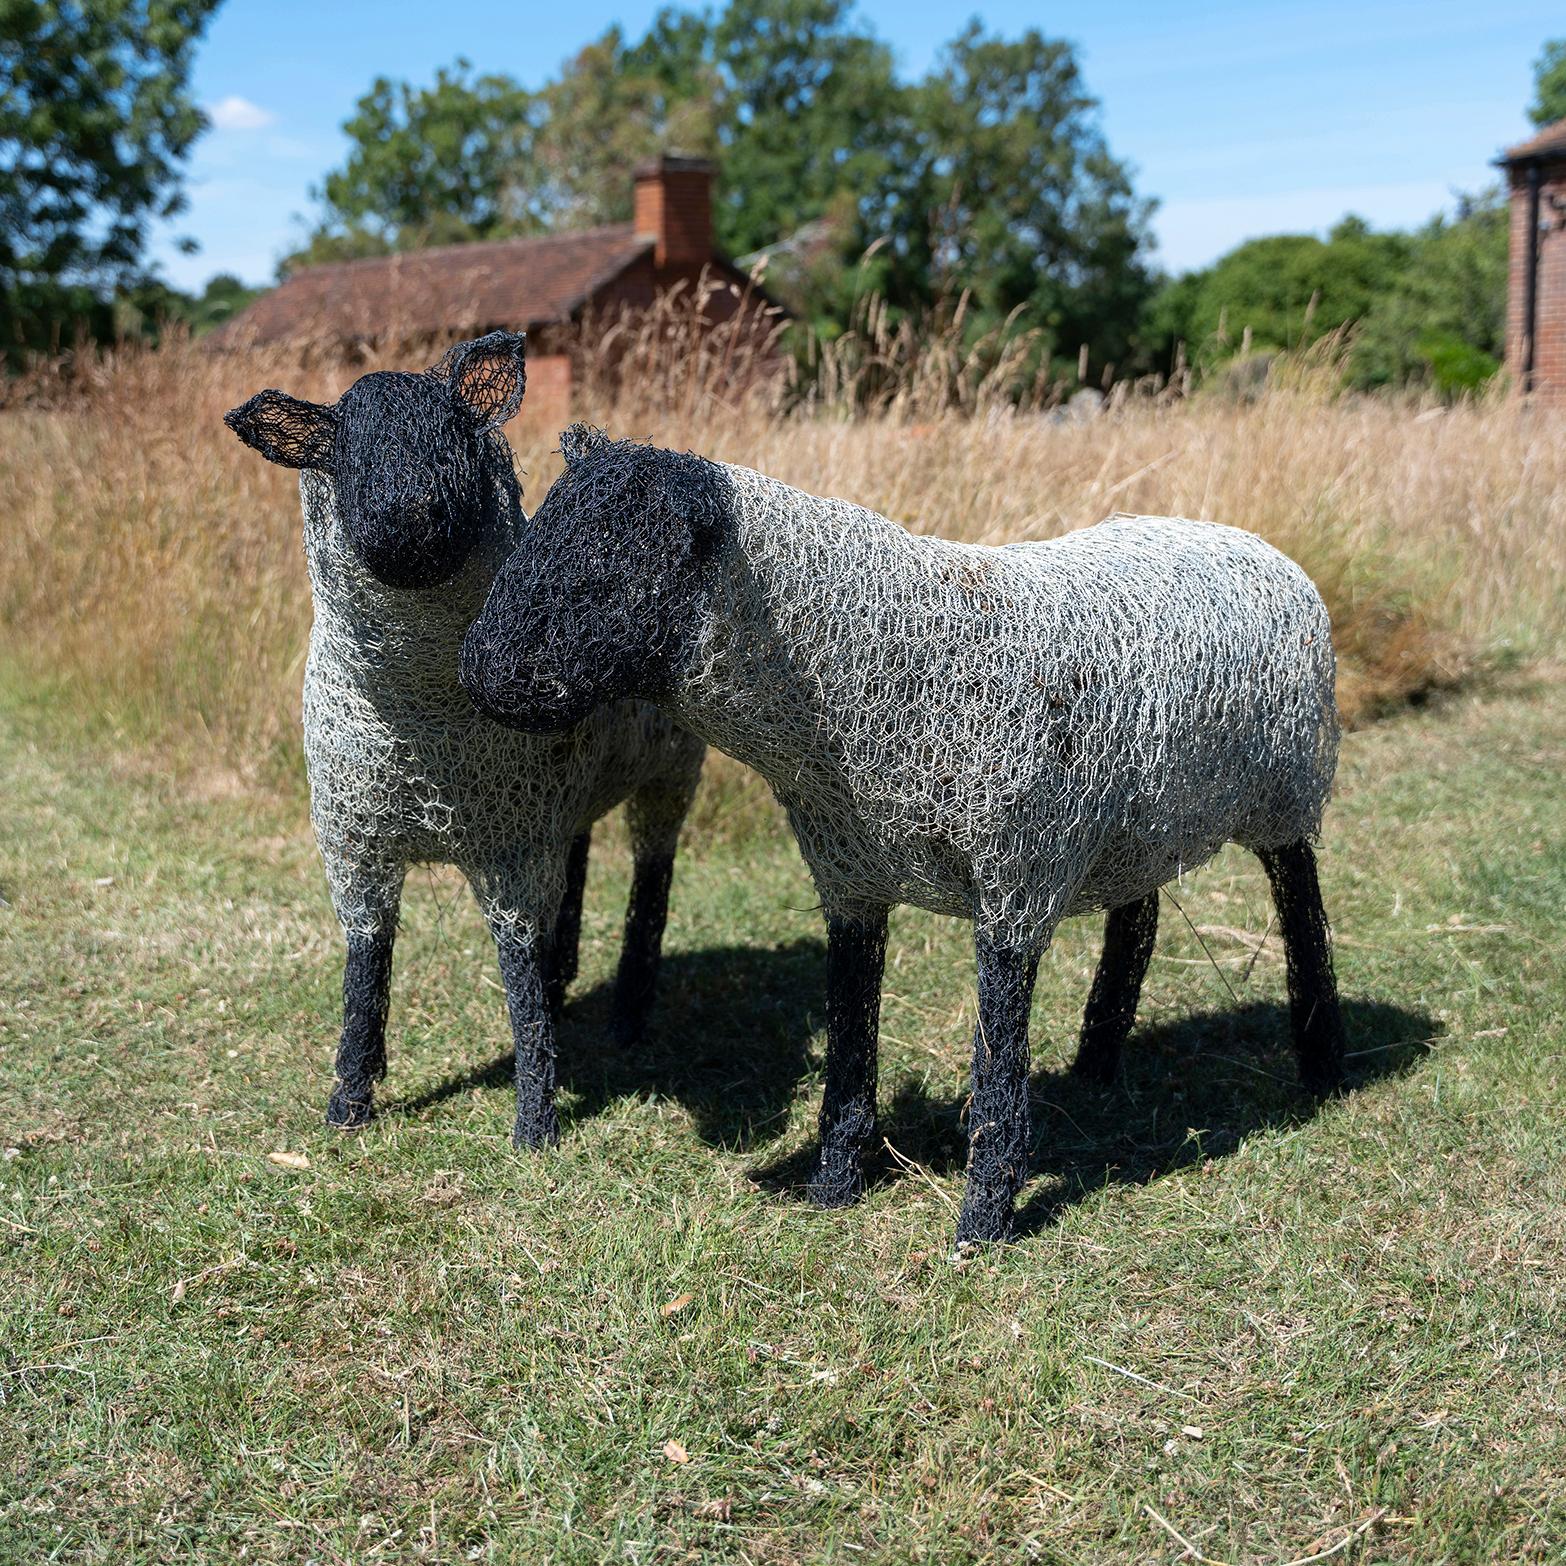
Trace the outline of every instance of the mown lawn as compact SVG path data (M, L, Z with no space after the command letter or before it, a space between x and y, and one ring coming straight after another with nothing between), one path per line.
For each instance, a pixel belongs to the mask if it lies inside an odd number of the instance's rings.
M322 1125L336 1018L339 948L299 802L261 803L218 778L179 787L5 698L0 719L0 1559L94 1561L1385 1561L1559 1560L1566 1551L1566 1094L1561 1063L1566 995L1566 682L1542 677L1350 737L1322 859L1355 1055L1353 1091L1319 1111L1296 1091L1260 867L1233 853L1165 898L1160 945L1122 1083L1102 1094L1064 1076L1098 932L1079 920L1046 962L1035 1009L1037 1166L1018 1243L961 1267L947 1261L963 1160L959 1124L974 989L966 928L904 911L895 919L883 1032L884 1175L860 1209L818 1214L798 1196L820 1090L823 944L807 877L773 822L748 845L691 843L678 872L659 1025L648 1049L624 1059L601 1036L629 865L616 831L599 833L579 980L562 1029L565 1143L546 1158L513 1153L501 999L484 930L451 877L418 877L401 939L385 1112L368 1132L340 1137Z

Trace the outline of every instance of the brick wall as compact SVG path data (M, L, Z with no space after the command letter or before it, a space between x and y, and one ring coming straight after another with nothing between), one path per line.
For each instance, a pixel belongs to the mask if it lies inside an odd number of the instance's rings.
M706 281L706 318L715 323L727 320L741 307L744 286L731 273L714 265L710 251L687 262L658 266L651 256L643 256L592 296L590 310L602 320L613 320L624 310L638 311L650 308L658 296L679 287L681 299L695 299Z
M1537 400L1548 405L1566 407L1566 159L1543 166L1540 193L1540 224L1536 302L1533 389ZM1507 328L1507 362L1516 383L1520 388L1524 353L1524 315L1527 273L1529 195L1525 168L1510 169L1510 259Z
M535 356L530 353L526 365L527 378L525 398L520 411L513 422L552 431L560 431L569 423L571 418L572 368L570 358L562 353L546 353Z

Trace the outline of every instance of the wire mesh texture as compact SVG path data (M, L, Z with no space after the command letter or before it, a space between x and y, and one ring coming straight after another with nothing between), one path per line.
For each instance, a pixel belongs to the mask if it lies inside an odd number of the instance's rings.
M1176 518L1121 516L1050 541L979 547L918 535L849 502L814 497L747 469L723 466L729 522L712 568L696 641L669 707L703 736L761 771L786 807L828 910L903 903L974 918L988 942L1018 950L1041 951L1061 916L1128 904L1201 864L1229 840L1258 851L1314 837L1330 792L1339 741L1329 616L1304 571L1257 536L1227 526Z
M523 336L498 332L455 347L425 372L376 372L362 377L328 408L267 390L226 416L231 429L269 460L300 468L305 551L315 606L302 703L314 823L336 911L348 934L376 935L395 922L404 869L415 862L452 863L466 874L492 927L538 926L551 918L563 890L566 849L578 832L623 799L638 795L632 834L654 853L670 855L700 770L704 746L648 704L626 702L603 708L570 733L544 737L504 729L478 714L457 682L457 652L500 567L528 527L508 443L498 427L516 411L524 393Z
M492 926L524 917L551 918L563 888L564 850L577 832L635 792L666 796L671 820L638 820L671 851L700 770L705 747L650 704L625 701L600 709L567 733L540 737L502 727L479 715L457 682L457 648L526 521L517 502L507 503L501 525L480 540L457 575L438 588L412 591L387 587L364 566L338 524L330 478L308 471L301 478L306 550L315 602L302 706L313 818L338 916L347 930L373 933L385 922L387 892L411 863L451 863L464 870Z

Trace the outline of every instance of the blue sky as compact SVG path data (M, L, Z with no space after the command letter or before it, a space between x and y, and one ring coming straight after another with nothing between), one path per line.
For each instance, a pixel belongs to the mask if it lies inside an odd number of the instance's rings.
M1204 264L1247 237L1284 231L1320 231L1350 210L1383 227L1416 223L1494 177L1488 162L1500 148L1527 135L1532 63L1546 37L1566 35L1566 13L1539 0L1160 0L1064 0L1051 6L996 0L955 8L925 0L861 0L860 15L893 47L905 75L922 74L971 10L992 30L1013 35L1032 25L1075 44L1113 151L1136 168L1138 189L1162 202L1155 224L1161 263L1173 271ZM303 234L298 218L311 213L310 188L346 154L340 125L376 74L422 81L459 55L536 87L582 44L616 22L638 37L657 8L653 0L542 5L497 0L226 0L197 55L193 86L215 122L191 159L188 212L159 240L156 252L172 282L192 288L220 269L260 283ZM180 232L199 240L200 254L181 257L172 243Z

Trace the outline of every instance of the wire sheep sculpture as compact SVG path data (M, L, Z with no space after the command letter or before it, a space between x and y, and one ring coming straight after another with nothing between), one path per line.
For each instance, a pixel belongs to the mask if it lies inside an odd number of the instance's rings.
M315 608L304 681L303 720L313 824L346 945L343 1024L326 1121L337 1128L363 1126L373 1114L374 1083L383 1077L392 952L406 870L417 863L452 863L466 875L495 940L516 1050L517 1146L556 1142L554 1022L577 965L582 896L593 821L625 800L636 864L615 993L614 1029L623 1044L638 1038L652 1002L678 835L698 781L705 745L651 706L633 700L602 706L569 732L540 738L487 721L475 711L457 683L458 648L502 564L528 528L509 446L500 428L518 409L525 391L525 336L498 332L458 345L425 373L377 372L362 376L330 407L265 390L224 417L237 436L272 462L300 469L305 548Z
M1256 536L1212 523L1126 516L1047 542L984 548L915 535L863 507L811 496L760 474L571 427L561 441L566 464L462 646L461 680L481 710L500 722L549 733L629 694L653 701L712 744L759 770L785 807L819 892L828 927L828 1050L815 1200L840 1206L860 1194L862 1151L875 1129L877 1027L889 906L906 903L975 921L980 1014L973 1044L968 1166L958 1244L1005 1239L1030 1155L1027 1017L1038 961L1062 916L1107 909L1105 944L1085 1015L1076 1069L1102 1080L1114 1073L1154 943L1158 889L1234 840L1260 855L1276 900L1286 949L1292 1031L1304 1082L1325 1093L1342 1079L1343 1033L1312 849L1337 760L1334 661L1326 609L1301 569Z

